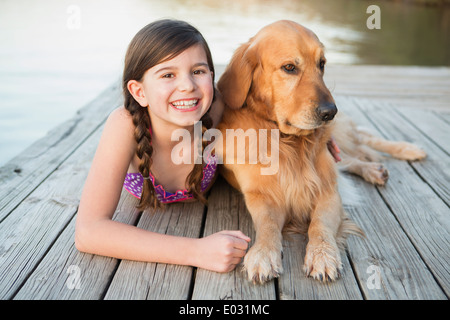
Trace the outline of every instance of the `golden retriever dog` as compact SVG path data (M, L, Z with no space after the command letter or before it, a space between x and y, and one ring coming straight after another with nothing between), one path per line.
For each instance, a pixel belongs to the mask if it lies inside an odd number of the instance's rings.
M365 142L376 148L379 140L367 135L352 140L344 146L341 139L347 139L342 132L335 132L334 120L337 110L334 99L324 83L323 78L325 62L324 47L312 31L292 21L280 21L265 27L246 43L237 49L218 83L218 87L227 106L218 128L225 138L229 130L264 132L272 138L261 142L257 139L241 148L231 143L222 148L216 148L216 153L223 158L222 174L231 186L242 192L248 210L251 215L256 232L255 242L246 255L243 264L250 280L262 283L282 274L282 231L287 229L307 233L308 239L304 261L304 270L306 275L322 281L330 281L339 278L341 266L340 248L344 248L346 237L350 234L362 234L360 228L351 221L343 209L337 183L338 173L335 161L327 147L330 137L335 136L344 158L347 154L363 159L354 150L361 153L366 150L358 145ZM277 169L271 174L262 174L262 170L268 167L267 158L273 155L277 151ZM369 173L369 179L376 183L384 179L378 165L375 169L375 174ZM363 169L358 169L347 161L343 161L348 170L366 177ZM259 155L253 164L238 157L249 159L255 154ZM268 156L260 155L263 148ZM357 129L344 128L346 132ZM381 146L382 151L390 151ZM373 179L372 175L382 177Z

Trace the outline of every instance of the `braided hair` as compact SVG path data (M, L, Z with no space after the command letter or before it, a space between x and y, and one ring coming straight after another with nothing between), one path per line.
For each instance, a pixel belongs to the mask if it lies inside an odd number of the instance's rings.
M134 136L137 143L136 154L140 160L139 171L144 178L149 178L153 150L150 128L151 121L147 108L143 108L133 97L129 91L127 85L130 80L142 81L144 75L147 70L160 63L170 60L194 45L201 44L205 51L209 68L213 73L212 84L214 88L214 66L209 48L204 38L198 30L184 21L164 19L156 21L147 25L138 32L129 44L125 58L122 86L124 99L124 106L132 116L132 120L135 127ZM207 203L201 191L201 180L203 176L203 169L204 163L196 163L186 179L186 189L196 200ZM163 204L158 200L152 181L148 179L144 179L141 198L138 206L139 210L162 208ZM203 133L212 126L212 121L208 110L201 119ZM203 150L206 144L203 140L202 146Z

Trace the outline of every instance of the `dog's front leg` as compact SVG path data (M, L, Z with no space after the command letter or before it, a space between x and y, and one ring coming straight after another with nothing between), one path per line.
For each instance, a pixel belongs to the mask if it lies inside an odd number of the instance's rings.
M262 283L271 279L279 276L283 271L281 259L282 243L282 236L281 232L285 221L285 216L283 212L279 210L267 199L267 195L263 195L259 193L245 193L245 199L247 207L251 215L256 233L256 237L255 242L246 255L244 259L244 268L247 273L249 279L255 283Z
M343 219L344 214L339 194L336 192L328 198L324 197L318 201L316 208L312 211L311 220L308 230L308 234L309 240L306 248L306 252L304 264L304 270L306 275L322 281L335 280L339 276L342 265L340 254L336 239L338 235L338 231Z

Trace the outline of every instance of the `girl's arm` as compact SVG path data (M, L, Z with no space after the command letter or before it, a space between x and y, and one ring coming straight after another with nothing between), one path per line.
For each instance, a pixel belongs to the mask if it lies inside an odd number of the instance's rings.
M75 244L77 249L84 252L123 259L152 262L157 262L195 266L221 272L231 271L237 265L245 254L250 239L238 231L223 231L201 239L195 239L173 236L152 232L111 220L119 201L124 179L130 163L134 156L136 145L133 134L134 128L131 117L124 108L119 108L112 113L107 121L84 188L77 216L75 235Z

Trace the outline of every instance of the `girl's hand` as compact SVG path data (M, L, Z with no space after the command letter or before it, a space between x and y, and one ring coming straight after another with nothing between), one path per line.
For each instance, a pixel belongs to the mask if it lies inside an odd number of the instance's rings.
M240 231L222 231L203 238L197 239L198 249L198 257L196 257L196 266L216 272L228 272L233 270L242 260L245 254L251 239L245 235Z

